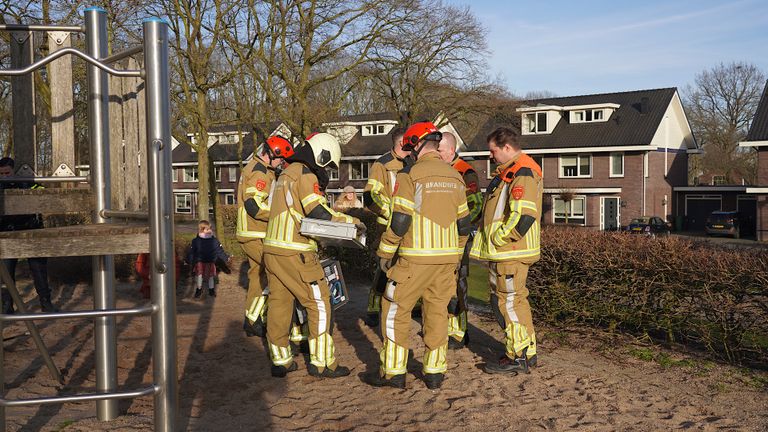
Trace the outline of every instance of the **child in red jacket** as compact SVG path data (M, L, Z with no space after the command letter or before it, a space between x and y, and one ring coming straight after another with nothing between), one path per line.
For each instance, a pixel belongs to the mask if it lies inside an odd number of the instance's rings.
M151 293L150 289L151 285L150 276L151 278L150 255L148 252L139 254L135 263L135 269L136 271L142 279L142 284L140 288L140 292L143 298L148 299L151 297ZM177 283L179 279L181 263L174 252L175 268L175 279Z

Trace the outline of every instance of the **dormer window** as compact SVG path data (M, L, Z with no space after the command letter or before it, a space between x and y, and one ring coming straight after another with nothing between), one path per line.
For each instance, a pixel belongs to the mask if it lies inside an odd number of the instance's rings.
M588 109L586 110L572 111L571 122L574 123L595 122L604 120L604 109Z
M364 125L362 129L362 135L364 136L379 135L383 135L387 134L385 125L381 124L375 124L371 125Z
M531 113L525 114L525 130L530 134L543 133L547 133L547 112L537 112L535 113Z

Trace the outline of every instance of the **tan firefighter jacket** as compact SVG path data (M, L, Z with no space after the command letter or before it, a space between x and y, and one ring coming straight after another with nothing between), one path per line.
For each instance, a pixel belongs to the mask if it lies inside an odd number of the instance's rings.
M364 189L364 196L365 206L370 210L377 215L377 222L383 225L386 225L391 214L391 198L392 196L397 174L404 166L403 161L392 151L383 155L371 165L368 181Z
M464 184L460 174L449 165L442 161L436 152L430 152L419 157L413 166L407 167L398 173L392 205L393 211L387 230L382 236L377 255L383 258L392 258L395 253L415 263L424 264L439 264L458 263L471 229Z
M316 242L312 239L300 234L301 220L305 217L321 218L326 217L335 222L359 223L358 219L332 210L328 205L325 197L320 189L317 178L307 167L299 163L291 163L281 174L275 183L274 191L271 196L271 208L266 237L264 241L264 252L269 254L284 255L293 255L303 252L313 252L318 250Z
M275 171L261 160L258 156L254 155L253 159L244 167L241 173L238 185L237 198L238 203L236 237L239 242L246 242L253 239L265 237L270 210L269 199L276 178Z
M482 223L471 250L471 257L478 259L497 262L506 261L517 261L529 264L538 261L540 254L540 227L543 184L541 168L531 157L521 152L516 158L497 168L494 178L488 186L483 206Z

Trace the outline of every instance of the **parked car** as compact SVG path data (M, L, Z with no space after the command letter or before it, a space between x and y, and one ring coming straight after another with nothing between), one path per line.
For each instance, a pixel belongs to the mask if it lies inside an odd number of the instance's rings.
M632 219L627 229L631 234L643 234L652 236L661 235L668 235L671 229L669 224L666 223L661 217L655 216L643 216L638 218Z
M705 231L707 235L727 235L737 239L741 236L743 227L742 226L743 219L740 213L735 211L713 211L707 219L705 225Z

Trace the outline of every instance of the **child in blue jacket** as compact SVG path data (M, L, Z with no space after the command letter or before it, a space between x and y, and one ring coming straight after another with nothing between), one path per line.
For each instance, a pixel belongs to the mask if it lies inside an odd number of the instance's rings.
M203 279L207 279L208 283L208 294L211 298L216 296L215 287L215 277L217 273L216 266L216 261L221 260L228 263L231 257L226 253L218 239L213 234L210 222L206 220L201 220L198 224L198 236L192 240L187 260L194 271L196 287L194 298L200 298L202 293L202 287Z

